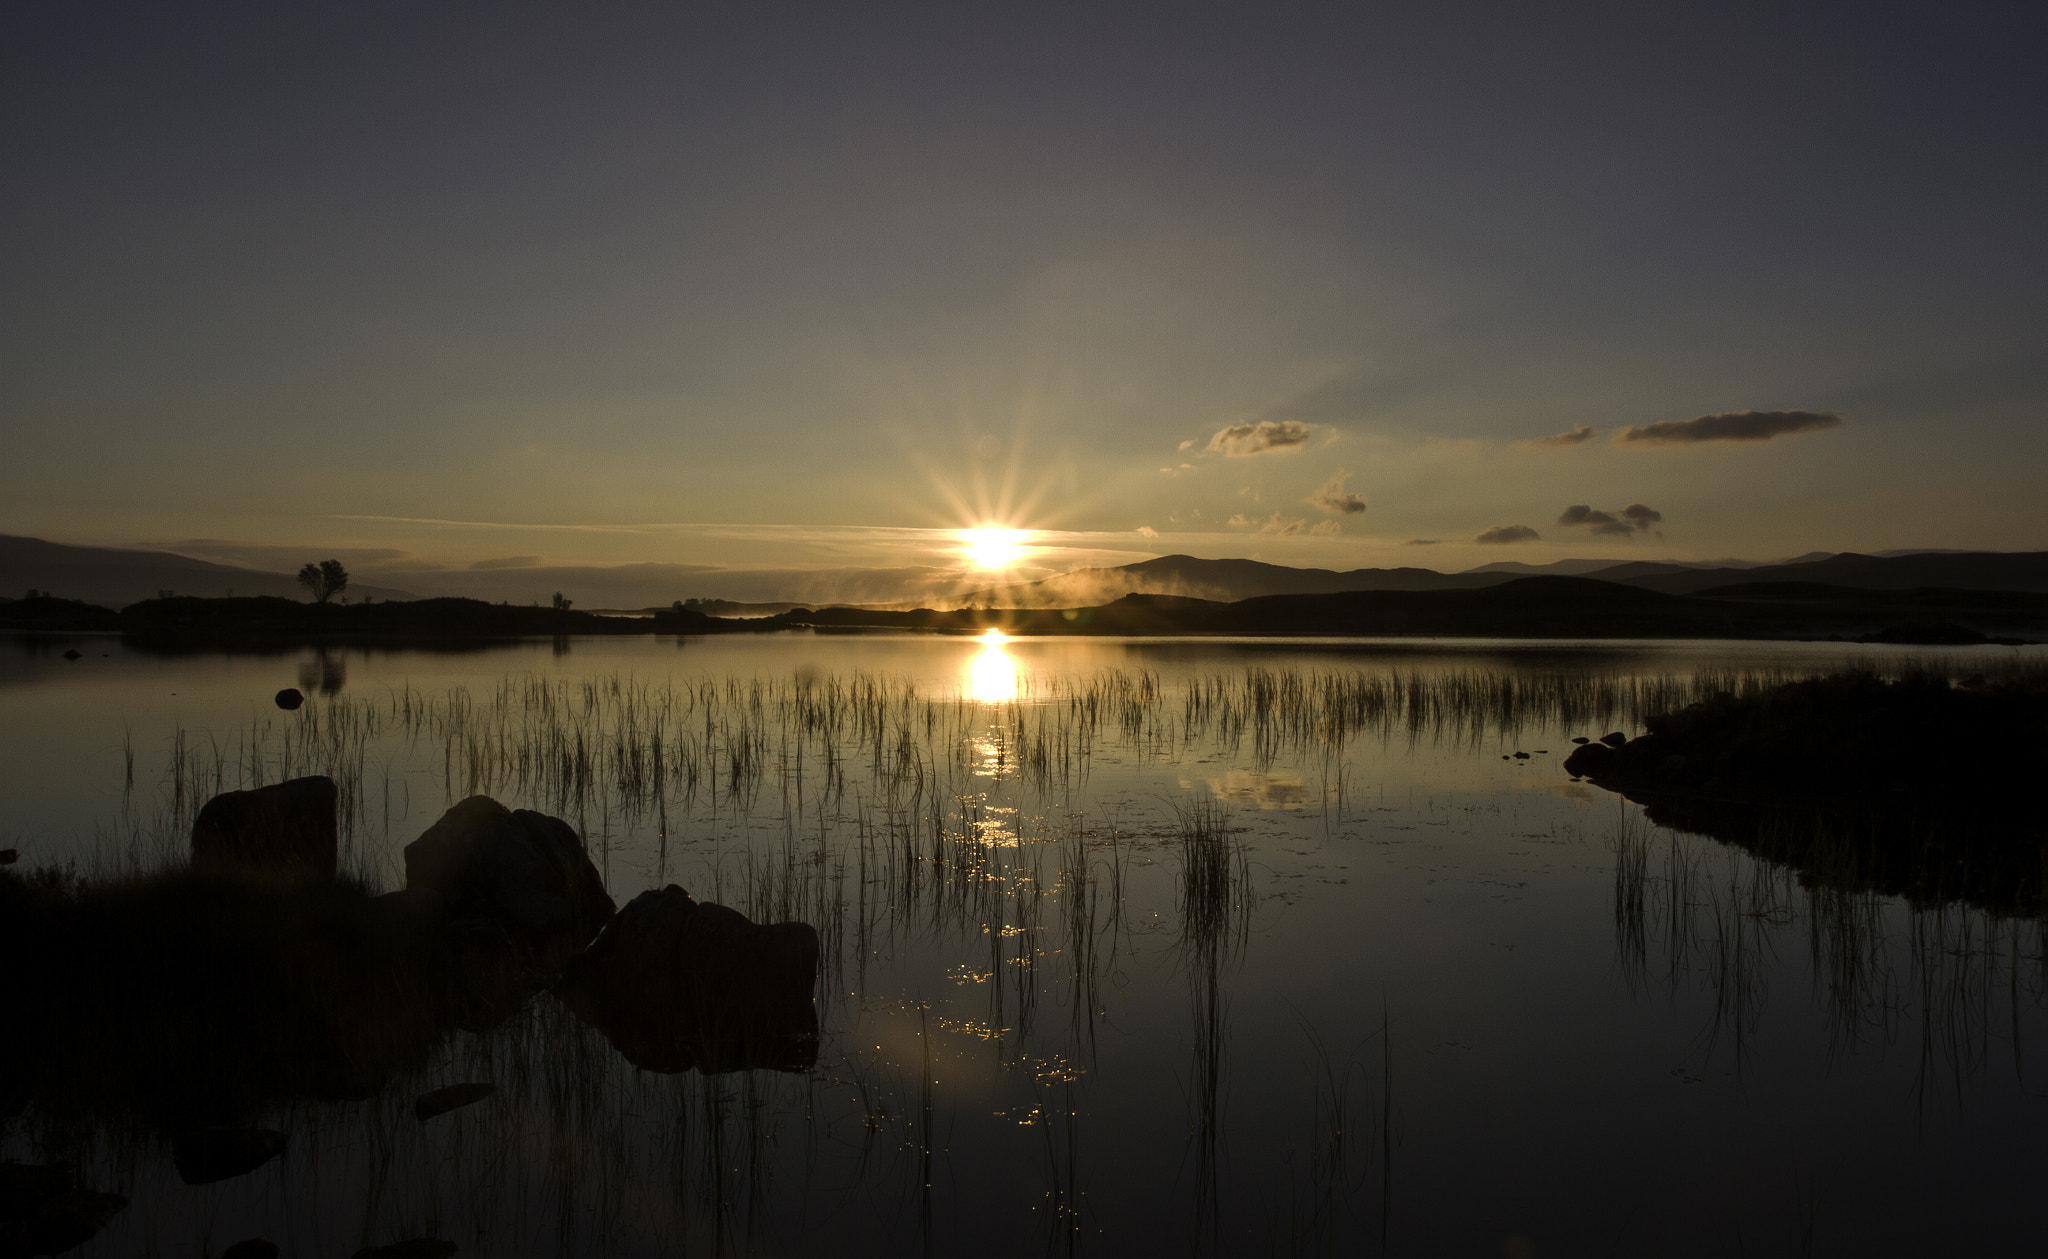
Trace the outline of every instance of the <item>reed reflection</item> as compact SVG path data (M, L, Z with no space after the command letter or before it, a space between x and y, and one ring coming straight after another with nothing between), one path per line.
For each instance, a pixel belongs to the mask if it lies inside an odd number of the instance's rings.
M968 661L963 671L963 689L970 700L979 703L1002 703L1016 700L1020 689L1019 667L1017 661L1004 649L1009 638L1001 630L990 628L979 638L983 648Z

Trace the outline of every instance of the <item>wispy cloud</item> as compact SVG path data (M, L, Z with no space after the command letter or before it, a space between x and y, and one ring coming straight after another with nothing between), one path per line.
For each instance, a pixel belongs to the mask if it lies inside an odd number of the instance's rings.
M508 570L535 567L541 565L542 557L529 555L486 559L478 560L469 565L470 569L480 571Z
M1315 426L1294 420L1263 420L1255 423L1228 426L1214 434L1205 447L1206 451L1233 457L1246 457L1264 453L1297 449L1307 442Z
M1311 527L1304 518L1288 518L1276 511L1269 517L1262 519L1240 513L1230 517L1227 523L1232 526L1253 527L1261 534L1280 536L1331 536L1341 532L1341 524L1335 520L1323 521Z
M1583 426L1573 430L1535 439L1529 445L1551 448L1568 447L1584 444L1597 436L1598 430L1591 426Z
M1435 545L1439 544L1439 540L1427 538L1414 538L1406 541L1401 545L1408 546L1420 546Z
M1740 411L1706 415L1683 421L1667 421L1624 429L1615 439L1616 444L1670 445L1715 442L1762 442L1778 436L1838 428L1844 423L1843 417L1832 411Z
M1628 535L1649 530L1652 525L1663 522L1661 513L1643 504L1635 503L1614 512L1599 510L1583 504L1567 507L1556 522L1561 526L1590 528L1595 534L1612 535Z
M1159 531L1155 528L1149 525L1141 525L1135 530L1139 535L1146 538L1155 539L1160 536Z
M1477 543L1487 545L1503 545L1538 540L1540 536L1537 531L1527 525L1496 526L1486 529L1473 540Z
M1362 513L1368 508L1364 496L1344 492L1343 483L1349 474L1340 471L1305 501L1332 515L1348 515Z

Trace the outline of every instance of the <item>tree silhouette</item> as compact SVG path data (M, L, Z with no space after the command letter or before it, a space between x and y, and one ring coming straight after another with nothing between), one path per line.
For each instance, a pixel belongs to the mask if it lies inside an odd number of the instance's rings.
M564 597L562 593L558 591L553 594L552 607L556 610L566 611L571 608L573 600Z
M297 581L311 593L317 602L324 603L347 586L349 581L348 573L338 560L330 559L317 564L309 563L297 573Z

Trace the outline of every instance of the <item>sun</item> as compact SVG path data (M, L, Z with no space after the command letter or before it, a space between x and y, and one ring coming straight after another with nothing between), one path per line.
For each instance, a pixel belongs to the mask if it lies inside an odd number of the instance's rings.
M999 570L1014 567L1027 553L1027 531L997 527L979 527L959 531L960 553L971 567L984 570Z

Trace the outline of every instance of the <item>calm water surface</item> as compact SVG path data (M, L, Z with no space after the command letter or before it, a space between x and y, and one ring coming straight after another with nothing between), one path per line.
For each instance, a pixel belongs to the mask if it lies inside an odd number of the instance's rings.
M1902 665L1931 653L1803 644L1022 640L781 636L538 642L480 651L145 655L108 640L0 645L0 847L88 873L144 869L178 858L192 813L212 792L318 771L344 784L344 863L385 888L402 883L402 848L454 801L479 792L565 817L582 832L617 901L671 881L761 919L803 918L822 932L821 1064L810 1074L658 1075L636 1071L544 995L510 1027L451 1039L433 1070L368 1103L302 1103L265 1118L293 1139L287 1155L242 1179L185 1187L159 1144L101 1133L84 1144L89 1181L133 1200L86 1254L208 1255L258 1233L303 1256L432 1233L478 1254L1807 1254L2015 1253L2038 1245L2044 1014L2041 923L1849 892L1821 893L1712 839L1657 831L1633 807L1561 772L1571 736L1637 729L1638 708L1749 676ZM481 1077L501 1084L492 1100L421 1126L408 1108L427 1087ZM3 1129L7 1158L44 1156L32 1109ZM2011 664L2012 650L1956 649L1935 658L1964 671ZM314 696L297 714L271 704L284 685Z

